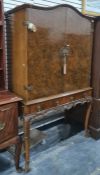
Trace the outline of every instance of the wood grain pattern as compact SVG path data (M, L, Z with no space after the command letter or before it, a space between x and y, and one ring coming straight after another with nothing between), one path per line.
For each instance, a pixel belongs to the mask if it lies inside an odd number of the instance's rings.
M29 100L48 96L70 91L88 87L90 84L91 60L90 57L90 46L91 36L81 35L67 35L67 40L70 46L71 51L67 64L67 74L63 76L63 60L60 56L60 50L64 44L64 39L58 42L51 42L48 38L48 31L45 29L38 28L38 30L36 34L31 32L28 33L28 44L29 48L28 53L29 57L28 58L28 76L29 84L34 86L33 87L33 91L29 91ZM85 44L86 48L84 50L84 46Z
M0 124L4 123L5 126L3 130L0 131L0 143L1 143L17 135L18 131L18 119L17 115L18 117L17 110L17 104L5 104L7 105L0 106Z
M81 15L72 8L68 6L56 7L57 8L46 9L34 8L34 5L32 8L26 5L21 8L19 8L8 13L8 16L12 17L12 23L13 33L12 37L13 41L13 46L11 52L13 53L12 62L13 91L20 95L27 103L27 101L50 96L79 89L85 88L90 86L91 68L91 40L92 36L91 29L91 18L86 18L85 16ZM61 48L66 44L70 44L70 54L67 61L67 73L65 76L63 73L63 59L60 54ZM36 32L29 31L26 22L32 22L36 27ZM31 89L27 88L31 87Z

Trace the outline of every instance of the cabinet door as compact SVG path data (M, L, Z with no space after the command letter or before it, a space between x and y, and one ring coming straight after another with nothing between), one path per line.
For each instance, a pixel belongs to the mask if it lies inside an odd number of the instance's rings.
M36 32L32 32L28 29L28 76L29 86L33 85L32 86L33 90L29 91L29 99L39 98L48 96L58 94L63 92L63 82L62 65L62 61L60 57L60 50L63 44L64 38L65 17L65 8L63 8L59 7L59 8L51 10L42 10L30 9L28 13L28 20L32 22L35 26L36 28Z
M93 22L92 18L87 18L81 15L74 10L70 8L68 8L66 12L66 22L65 37L64 37L66 45L70 46L69 47L69 52L67 57L66 55L66 63L67 67L66 76L64 76L64 91L71 90L73 90L85 88L90 86L91 72L92 51L93 27Z
M17 116L18 118L17 113L17 104L15 103L11 103L13 104L9 104L1 106L0 107L0 143L1 143L8 140L8 139L12 138L18 134L18 120Z
M86 19L81 16L72 9L65 7L60 7L50 10L46 10L28 9L28 21L31 21L33 24L33 31L28 30L28 84L27 88L29 96L29 100L30 100L47 96L54 95L65 92L79 89L84 88L90 85L90 76L91 54L91 23Z

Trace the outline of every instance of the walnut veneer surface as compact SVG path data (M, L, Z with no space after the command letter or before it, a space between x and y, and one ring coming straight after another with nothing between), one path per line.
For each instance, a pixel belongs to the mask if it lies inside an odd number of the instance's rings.
M12 39L12 46L10 50L12 54L12 89L26 101L27 101L58 94L86 88L90 86L91 72L91 65L92 39L92 18L86 17L82 15L75 9L69 6L60 6L52 8L42 8L31 6L27 4L8 12L7 16L8 18L8 27L9 31L12 27L11 33ZM61 55L61 49L66 45L70 46L69 54L66 59L66 74L63 73L64 61L63 57ZM36 29L35 33L28 29L27 22L33 23Z

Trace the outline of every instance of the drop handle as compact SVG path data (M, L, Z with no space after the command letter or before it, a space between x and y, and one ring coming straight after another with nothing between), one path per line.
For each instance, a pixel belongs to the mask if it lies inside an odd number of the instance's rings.
M33 90L33 85L27 85L29 86L24 86L24 90L31 91Z
M0 131L2 131L5 127L6 124L4 122L0 122Z
M64 47L60 49L60 54L63 59L63 74L66 75L67 73L67 68L68 58L70 51L70 45L65 45Z
M56 101L56 105L58 106L59 105L59 101Z
M71 95L70 100L73 101L74 99L73 95L72 97Z
M38 112L42 110L41 106L39 104L37 107Z

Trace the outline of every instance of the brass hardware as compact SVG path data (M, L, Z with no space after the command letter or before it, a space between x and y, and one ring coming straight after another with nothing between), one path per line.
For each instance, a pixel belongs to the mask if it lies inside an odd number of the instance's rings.
M87 97L87 93L85 93L84 92L83 97Z
M58 106L59 105L59 101L56 101L56 105Z
M5 123L1 122L3 123L0 122L0 131L2 131L5 127Z
M70 51L70 45L65 45L62 49L61 47L60 53L62 57L68 56Z
M33 86L31 85L27 85L29 86L24 86L24 90L31 91L33 90Z
M71 95L70 100L74 100L74 97L72 96Z
M39 105L37 106L38 112L41 111L41 106Z
M23 22L23 25L28 27L26 28L32 32L36 32L37 30L37 28L35 24L30 21L27 20Z
M63 74L65 75L67 72L67 63L70 50L70 45L65 45L62 49L61 47L60 54L63 59Z

